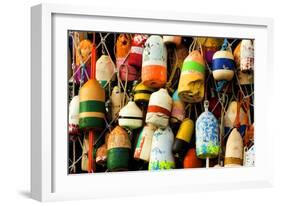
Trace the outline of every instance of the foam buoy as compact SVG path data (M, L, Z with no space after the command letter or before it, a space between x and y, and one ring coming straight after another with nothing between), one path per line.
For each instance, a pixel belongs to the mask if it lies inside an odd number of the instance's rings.
M235 66L234 57L231 51L225 50L220 50L215 53L213 57L212 70L212 72L214 79L218 81L223 80L229 81L233 78Z
M241 41L240 56L240 70L243 71L250 71L254 70L254 48L253 41L251 40L243 40Z
M142 55L144 47L144 45L148 37L148 35L140 34L135 34L133 37L132 41L132 45L130 51L130 53L128 59L128 64L133 66L139 69L142 67Z
M143 84L149 87L156 88L160 88L164 86L166 84L167 80L167 50L165 46L161 37L156 35L152 35L147 39L143 53L142 68L142 72L141 77Z
M79 134L79 96L74 96L69 105L69 134L71 135L75 135Z
M203 166L203 164L201 159L197 158L196 153L196 152L195 148L190 148L186 154L184 158L183 164L183 168L199 168Z
M134 154L134 158L137 159L143 160L144 161L149 162L151 149L152 139L154 133L157 128L151 124L146 124L148 125L144 126L138 137L138 138Z
M108 139L107 152L107 167L109 171L117 171L128 170L130 157L129 156L131 147L131 143L129 137L127 133L122 127L118 126L116 126L111 132Z
M149 101L146 117L146 123L150 123L158 127L164 128L168 126L172 107L172 99L169 95L166 89L160 89L152 94Z
M115 86L112 91L112 93L110 97L111 105L111 115L112 119L114 119L118 117L119 113L120 110L122 105L122 101L124 97L124 93L119 90L121 89L117 86Z
M170 127L166 127L165 129L158 128L153 134L152 143L149 164L148 170L160 170L171 169L175 168L175 163L174 158L172 154L172 145L174 140L174 136L172 131Z
M178 157L179 157L185 154L188 149L188 148L190 145L190 144L194 129L194 124L192 120L188 118L185 118L181 124L176 136L175 141L174 141L172 150L174 154Z
M120 34L117 39L116 46L116 66L118 70L119 68L119 75L121 80L124 81L133 81L137 79L138 77L137 71L135 67L129 65L128 62L128 57L131 47L131 39L130 34Z
M107 55L103 55L97 60L96 65L96 78L101 84L104 87L107 82L115 79L114 76L114 66L110 59L111 58Z
M188 55L184 61L181 72L181 74L178 87L178 94L181 100L185 102L193 103L200 102L203 100L204 94L204 83L205 67L205 63L203 58L200 52L196 50L194 50Z
M129 101L127 105L122 108L119 113L119 125L122 127L130 129L136 129L142 127L143 118L143 114L141 110L136 104L134 101Z
M176 46L180 45L181 41L181 36L163 36L163 42L166 44L175 44Z
M181 123L184 119L185 115L185 105L183 101L181 101L178 95L178 90L176 90L173 95L172 98L173 101L171 115L170 122L173 124L177 123Z
M145 86L141 81L141 83L137 84L133 90L134 97L134 101L137 103L148 103L151 95L155 90L155 89Z
M243 142L242 138L240 134L236 128L234 128L230 134L226 144L226 148L225 155L224 163L225 167L230 167L241 166L243 162Z
M208 110L208 101L204 102L205 111L200 115L196 121L196 151L197 157L201 159L214 158L218 156L219 152L220 145L219 144L219 136L218 134L219 128L217 120L214 115L210 112Z
M99 82L93 79L89 79L81 88L79 94L80 103L79 108L79 127L82 129L99 129L103 128L104 124L105 110L105 92L104 90L99 83Z

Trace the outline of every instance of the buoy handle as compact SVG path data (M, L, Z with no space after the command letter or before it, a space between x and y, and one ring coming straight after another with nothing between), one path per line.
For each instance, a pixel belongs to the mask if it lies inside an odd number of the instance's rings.
M207 100L205 100L204 103L205 112L207 112L209 107L209 101Z

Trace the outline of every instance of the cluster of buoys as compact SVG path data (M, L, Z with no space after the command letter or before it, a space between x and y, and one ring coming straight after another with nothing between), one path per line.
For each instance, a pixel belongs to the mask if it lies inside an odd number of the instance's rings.
M254 166L254 149L253 110L254 95L253 88L254 56L254 40L234 40L211 37L191 37L138 34L111 34L115 42L107 42L106 39L101 39L103 50L97 59L93 53L98 54L98 49L89 39L78 40L74 38L71 50L75 51L72 59L76 67L72 67L74 87L69 102L69 136L83 138L81 151L77 148L70 149L78 160L81 154L81 171L94 172L144 170L162 170L180 168L193 168L218 166L232 167L245 165ZM90 171L89 161L95 162L96 166ZM96 136L93 140L93 131Z

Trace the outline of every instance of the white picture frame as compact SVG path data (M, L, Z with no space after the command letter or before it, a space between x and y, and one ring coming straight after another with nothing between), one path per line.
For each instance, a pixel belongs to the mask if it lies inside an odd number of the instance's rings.
M31 48L32 52L31 71L31 109L31 192L32 198L41 201L80 199L156 193L201 191L235 189L253 187L270 187L273 183L273 147L274 133L270 128L270 123L269 119L272 114L271 103L273 90L266 90L274 85L267 77L274 74L273 68L272 51L273 20L268 18L210 15L174 12L168 15L159 11L119 10L108 8L103 8L50 4L41 4L31 8ZM67 96L67 53L66 44L67 30L110 31L114 32L151 33L198 36L214 36L242 38L255 38L255 131L256 167L193 169L186 170L182 169L157 172L126 172L95 174L67 175L67 110L66 106ZM267 94L267 99L262 95Z

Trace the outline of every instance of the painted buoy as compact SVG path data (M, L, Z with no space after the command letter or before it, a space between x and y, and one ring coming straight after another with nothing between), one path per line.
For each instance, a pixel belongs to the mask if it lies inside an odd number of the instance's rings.
M80 105L79 106L79 127L82 129L99 129L103 128L104 123L105 111L105 92L103 88L101 86L98 81L91 79L90 78L81 88L79 94Z
M241 166L243 162L243 140L240 134L236 128L234 128L230 134L228 139L227 141L225 155L224 163L225 167L230 167Z
M151 124L147 124L146 127L145 125L139 135L136 146L134 154L134 158L137 159L143 160L144 161L149 162L151 149L152 139L154 133L157 128Z
M138 77L138 76L136 68L128 64L128 57L131 47L131 38L129 34L120 34L118 37L116 44L116 66L118 70L119 68L119 75L121 80L124 81L133 81L139 78Z
M204 96L204 83L205 65L204 60L202 56L199 51L195 50L188 55L184 61L179 82L178 89L178 94L181 100L185 102L193 103L202 101Z
M183 101L181 101L178 95L178 90L176 90L173 95L172 97L173 101L172 107L171 116L170 122L173 124L180 123L184 120L185 114L185 105Z
M206 109L206 104L205 107L205 111L200 115L196 121L196 153L198 158L203 159L210 158L214 158L218 156L220 147L219 144L219 140L218 131L219 129L217 120L213 114Z
M142 82L138 84L137 84L133 91L134 95L134 101L137 103L148 103L151 95L155 90L155 89L145 86Z
M75 135L79 134L79 96L74 96L69 105L69 134L71 135Z
M132 44L130 52L128 59L128 64L135 67L139 69L142 67L142 55L144 47L144 45L148 37L148 35L140 34L135 34L132 40Z
M172 131L170 127L166 127L165 129L158 128L153 134L152 143L149 164L148 170L160 170L171 169L175 168L175 163L174 158L172 152L172 145L174 140L174 136Z
M146 123L150 123L158 127L164 128L168 126L169 122L169 118L171 113L172 103L172 99L169 95L166 89L161 88L156 92L152 93L149 102L146 117Z
M197 159L196 152L195 148L190 148L186 154L184 158L183 165L184 168L199 168L203 166L202 160L198 158Z
M231 51L225 50L220 50L215 53L213 57L212 70L213 75L214 79L218 81L223 80L229 81L233 78L234 74L235 64L233 55Z
M143 114L141 110L139 108L134 101L129 101L127 105L122 108L119 113L119 125L122 127L130 129L136 129L142 127L143 118Z
M176 46L180 45L181 41L181 36L163 36L163 42L166 44L175 44Z
M129 156L131 147L131 143L127 133L122 127L118 126L116 126L111 132L108 139L107 152L107 167L109 171L117 171L128 170L130 157Z
M172 150L174 154L178 157L179 157L185 154L187 151L190 144L194 129L194 124L192 120L188 118L185 118L181 124L176 136L175 141L174 141Z
M203 48L204 53L204 57L206 60L208 64L210 64L212 63L213 55L218 51L220 47L223 43L223 39L219 38L211 38L199 37L201 38L197 38L197 39L202 46Z
M240 56L240 70L243 71L250 71L254 70L254 45L252 40L243 40L241 41Z
M101 84L104 87L107 82L113 80L113 81L115 80L114 71L114 66L110 59L111 58L107 55L103 55L97 60L96 65L96 78Z
M124 93L119 90L121 89L117 86L115 86L112 91L111 98L110 96L111 106L111 115L112 119L114 119L118 117L119 113L120 110L122 105L122 101L124 97Z
M162 39L160 36L152 35L147 39L143 53L142 68L142 75L141 77L143 84L149 87L156 88L160 88L162 87L166 84L167 80L167 51Z

